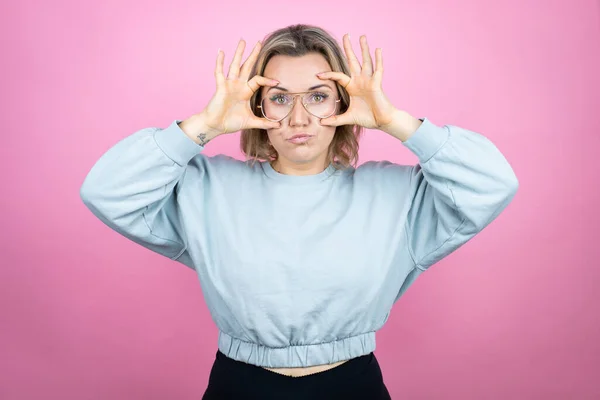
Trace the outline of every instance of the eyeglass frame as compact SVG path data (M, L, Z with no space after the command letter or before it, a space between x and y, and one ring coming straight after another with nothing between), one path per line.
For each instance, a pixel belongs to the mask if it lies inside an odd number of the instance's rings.
M280 119L276 120L270 119L265 115L264 109L262 105L266 98L262 98L260 104L256 107L261 109L261 113L265 119L274 122L278 122L283 120L288 117L291 113L296 103L296 98L301 95L304 95L310 93L319 93L319 91L311 90L313 91L299 92L290 93L288 92L282 94L293 95L293 102L288 112L285 116ZM323 119L328 118L335 114L337 110L339 101L340 102L342 101L339 98L335 100L335 106L333 112L329 115L325 117L318 116L314 114L309 110L304 102L301 103L304 109L310 114L317 118Z

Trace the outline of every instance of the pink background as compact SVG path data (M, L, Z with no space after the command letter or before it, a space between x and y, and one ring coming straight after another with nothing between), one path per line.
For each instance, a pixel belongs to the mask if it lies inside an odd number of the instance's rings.
M214 1L172 1L5 2L0 6L2 55L0 172L2 176L0 299L0 397L4 399L201 399L216 350L217 331L208 313L194 271L144 249L108 229L85 208L79 197L79 186L92 165L116 141L146 126L163 126L201 110L214 91L213 69L218 47L225 50L227 69L240 36L252 45L269 31L300 21L325 27L339 39L348 31L357 50L359 35L366 33L372 47L384 48L384 89L395 105L419 117L426 116L438 124L453 124L480 131L495 142L512 164L522 184L514 201L501 216L477 238L423 275L397 304L387 325L379 332L377 354L393 399L591 399L600 397L599 243L591 242L600 219L597 211L600 131L600 7L597 1L445 0L343 2L312 0L291 3ZM361 163L371 159L387 159L404 164L417 161L400 142L382 132L368 131L361 144ZM216 139L206 152L238 155L238 133Z

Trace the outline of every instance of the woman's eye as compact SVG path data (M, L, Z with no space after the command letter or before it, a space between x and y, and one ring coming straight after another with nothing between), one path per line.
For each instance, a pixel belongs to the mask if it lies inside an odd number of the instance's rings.
M312 96L312 100L317 102L321 102L327 99L328 95L321 93L316 93Z
M280 96L275 96L270 99L275 102L280 104L284 104L286 102L286 98L284 96L278 95Z

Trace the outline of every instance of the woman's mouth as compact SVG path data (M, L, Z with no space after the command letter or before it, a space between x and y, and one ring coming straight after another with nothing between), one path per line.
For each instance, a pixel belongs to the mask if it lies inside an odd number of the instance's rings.
M297 134L287 139L287 141L295 144L299 144L304 143L311 139L314 135L304 134Z

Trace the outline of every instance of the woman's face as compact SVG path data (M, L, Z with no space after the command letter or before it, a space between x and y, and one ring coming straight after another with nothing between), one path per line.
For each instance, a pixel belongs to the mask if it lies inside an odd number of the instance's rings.
M306 168L310 165L326 166L328 149L337 128L329 126L322 126L319 118L311 114L303 107L301 94L296 99L292 110L289 115L282 120L280 128L267 130L268 136L272 145L277 151L280 163L293 164L303 164ZM326 59L321 54L311 53L300 57L277 55L271 58L267 64L263 75L268 78L277 80L279 84L275 87L262 87L262 98L268 101L283 101L276 94L294 93L312 91L319 92L320 90L330 94L335 98L339 98L336 86L333 81L319 79L315 74L332 70ZM321 101L321 97L317 94L312 98ZM308 135L309 137L300 137L296 135ZM336 112L340 111L338 106Z

